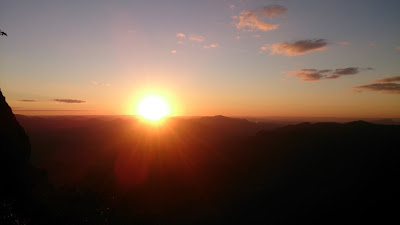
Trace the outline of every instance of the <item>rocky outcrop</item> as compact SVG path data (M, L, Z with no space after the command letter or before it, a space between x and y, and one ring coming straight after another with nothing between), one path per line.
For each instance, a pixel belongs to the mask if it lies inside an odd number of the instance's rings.
M20 159L18 160L28 161L30 156L31 148L30 144L29 139L22 126L18 122L10 107L7 103L0 89L0 131L2 140L1 144L5 147L8 146L2 151L7 151L7 153L14 155ZM2 154L6 152L1 152Z
M23 128L16 119L10 107L7 103L0 89L0 180L1 178L0 187L0 196L4 199L14 199L28 195L32 187L31 174L32 176L32 167L29 162L29 160L31 149L29 139Z

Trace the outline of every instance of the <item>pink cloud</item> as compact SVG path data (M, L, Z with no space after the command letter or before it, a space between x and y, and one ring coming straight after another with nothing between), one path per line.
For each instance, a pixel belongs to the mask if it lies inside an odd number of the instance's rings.
M329 75L326 74L332 71L330 70L325 70L307 69L302 69L298 70L292 71L287 72L292 76L298 77L301 81L317 81L323 79Z
M219 47L218 43L214 43L216 44L206 45L205 44L204 48L215 48Z
M351 43L346 41L339 42L340 45L347 45L345 46L350 45L351 45Z
M392 76L394 77L390 77L381 79L376 79L375 81L379 83L385 83L396 82L400 82L400 76Z
M301 69L287 72L290 76L294 77L298 77L301 81L311 81L328 80L337 79L342 76L350 75L354 75L360 73L361 70L372 70L372 68L368 68L362 69L358 67L348 67L346 68L340 68L332 70L330 69L319 70L315 69Z
M32 103L39 102L37 100L29 99L22 99L17 101L26 102Z
M274 30L278 28L280 24L275 24L267 23L261 20L266 17L271 18L283 15L287 12L287 8L279 5L274 5L270 6L265 6L259 9L255 10L247 10L243 11L238 15L233 18L239 21L235 23L237 28L249 31L254 31L258 30L265 31Z
M205 39L203 36L197 35L190 35L189 40L199 42L203 42Z
M55 99L52 101L63 103L85 103L87 102L83 100L69 99Z
M106 83L102 83L95 81L91 81L91 83L95 86L112 86L110 84Z
M270 45L268 44L261 47L261 52L268 50L269 50L272 55L276 54L280 54L290 56L295 56L304 54L309 52L325 50L327 45L328 45L327 41L324 39L309 39L307 40L302 40L294 42L283 42L277 43Z
M396 83L372 83L374 84L370 84L353 87L353 90L356 92L361 92L366 90L371 91L376 91L387 94L400 94L400 84Z

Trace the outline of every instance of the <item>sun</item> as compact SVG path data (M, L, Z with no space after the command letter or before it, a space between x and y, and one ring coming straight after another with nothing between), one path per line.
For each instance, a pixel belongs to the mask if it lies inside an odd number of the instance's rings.
M170 114L170 110L169 106L165 100L161 96L153 95L149 95L144 98L139 102L138 109L137 113L144 118L153 121L158 121L162 119L164 117L169 115Z

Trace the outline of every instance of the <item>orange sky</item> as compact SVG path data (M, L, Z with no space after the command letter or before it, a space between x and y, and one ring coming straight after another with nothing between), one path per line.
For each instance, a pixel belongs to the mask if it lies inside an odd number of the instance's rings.
M0 86L10 105L16 113L34 115L52 115L83 114L120 115L135 114L137 105L144 96L154 93L163 96L170 104L172 116L200 116L215 115L238 116L305 116L328 117L400 117L400 26L399 1L334 1L324 2L312 0L306 2L294 1L217 1L213 0L197 1L158 1L154 2L96 1L74 2L56 2L38 1L32 2L4 1L0 10L0 28L9 35L0 37Z

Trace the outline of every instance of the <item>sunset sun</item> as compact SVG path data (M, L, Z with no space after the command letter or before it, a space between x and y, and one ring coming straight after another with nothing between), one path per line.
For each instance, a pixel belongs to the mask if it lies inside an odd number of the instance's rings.
M166 101L162 97L154 95L149 95L151 96L147 96L140 101L138 106L138 110L137 113L144 118L153 121L157 121L161 120L165 116L169 115L170 111L169 106Z

